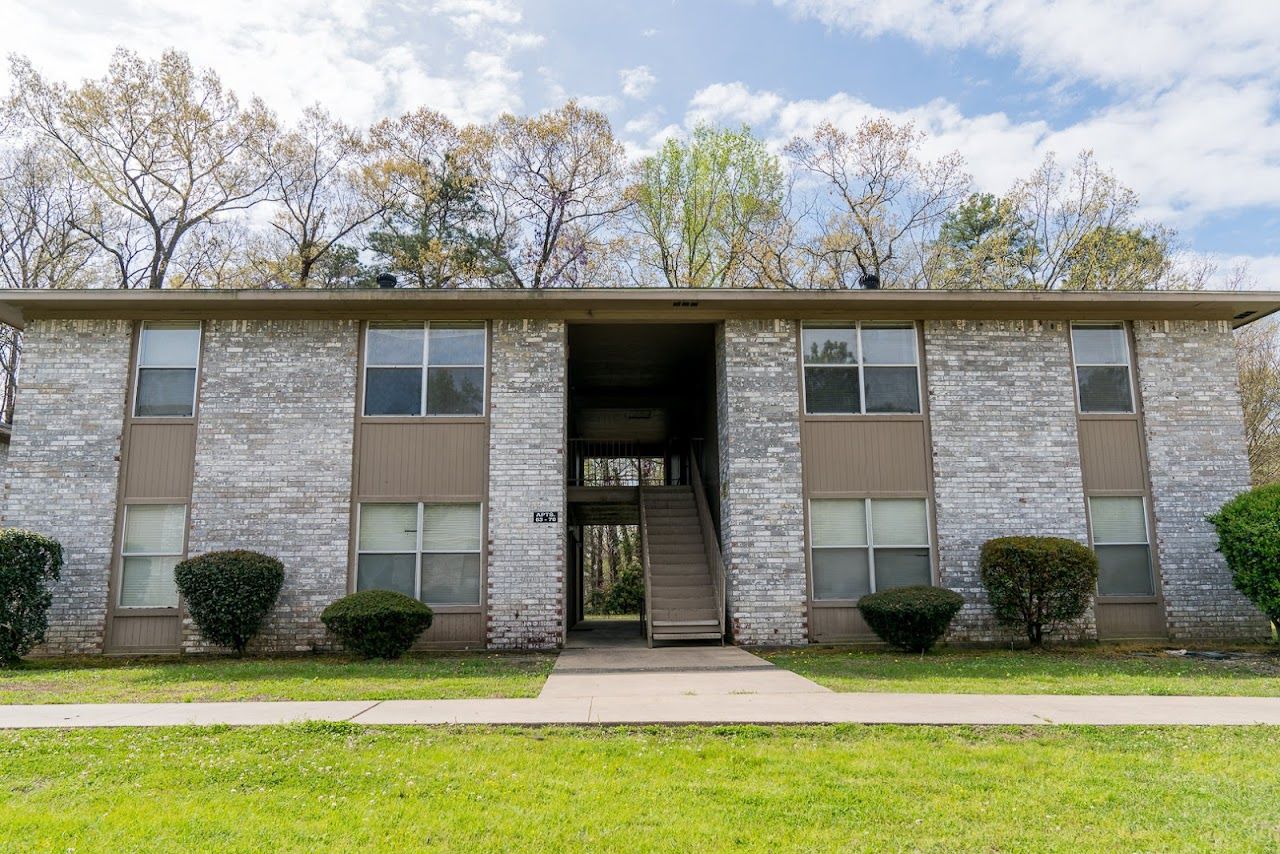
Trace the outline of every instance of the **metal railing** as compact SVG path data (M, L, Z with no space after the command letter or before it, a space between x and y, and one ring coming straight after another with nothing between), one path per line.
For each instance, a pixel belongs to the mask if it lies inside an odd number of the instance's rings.
M726 574L716 532L712 519L698 460L698 454L694 442L690 442L688 455L690 475L696 507L699 517L707 563L712 575L715 592L715 598L720 622L721 642L723 643L727 624L726 603ZM647 583L647 561L646 563L646 585Z

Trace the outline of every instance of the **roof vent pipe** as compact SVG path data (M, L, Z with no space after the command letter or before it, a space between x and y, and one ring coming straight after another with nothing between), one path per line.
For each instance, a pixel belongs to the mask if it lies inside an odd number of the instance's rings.
M879 276L873 273L864 273L859 276L858 283L861 288L869 290L880 289L880 280Z
M376 283L379 288L386 289L393 289L397 287L397 279L395 275L383 272L377 275L376 279Z

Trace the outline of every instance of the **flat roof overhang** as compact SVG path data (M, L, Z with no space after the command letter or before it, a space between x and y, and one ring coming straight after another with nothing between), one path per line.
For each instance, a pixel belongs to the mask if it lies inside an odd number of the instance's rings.
M715 321L725 319L821 319L1004 320L1224 320L1238 327L1280 311L1280 291L1123 291L835 290L591 288L526 290L503 289L203 290L0 290L0 321L22 328L32 319L345 319L372 320L553 318L579 321L600 320L646 322Z

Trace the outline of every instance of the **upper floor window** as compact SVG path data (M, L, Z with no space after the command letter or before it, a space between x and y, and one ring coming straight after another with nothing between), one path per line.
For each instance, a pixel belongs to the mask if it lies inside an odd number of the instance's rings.
M1092 537L1099 564L1098 591L1100 595L1130 595L1147 596L1154 595L1154 587L1145 503L1142 497L1121 496L1089 497L1089 506Z
M1077 382L1079 406L1081 413L1129 413L1134 411L1128 340L1124 323L1083 324L1079 323L1071 326L1072 347Z
M367 503L360 506L356 590L385 589L397 591L434 605L480 605L482 513L480 504L393 504Z
M365 416L476 416L484 413L486 346L484 323L433 323L387 323L370 324L366 338L364 401Z
M931 550L929 538L926 500L913 498L859 499L815 499L810 502L810 535L813 594L817 600L853 600L870 593L899 587L931 584Z
M913 323L868 323L841 325L805 326L802 331L805 399L806 414L860 414L919 413L921 408L916 329Z
M197 373L200 345L200 323L145 322L141 329L138 356L134 409L134 417L175 417L188 418L194 415Z

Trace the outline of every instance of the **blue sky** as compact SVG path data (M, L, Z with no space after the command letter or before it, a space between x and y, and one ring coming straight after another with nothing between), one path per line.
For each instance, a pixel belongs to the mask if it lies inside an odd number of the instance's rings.
M101 73L114 46L125 44L147 55L174 46L216 70L241 94L255 92L286 117L317 100L356 124L426 103L460 121L489 119L503 111L538 111L575 96L606 112L633 151L640 154L701 121L751 125L776 146L824 119L850 126L877 112L912 121L928 133L930 152L960 151L980 188L1000 193L1052 151L1065 160L1087 146L1144 198L1143 215L1177 227L1189 248L1225 268L1245 259L1262 286L1280 288L1280 2L1265 0L656 0L187 0L62 0L0 0L0 50L27 54L44 73L71 81Z

